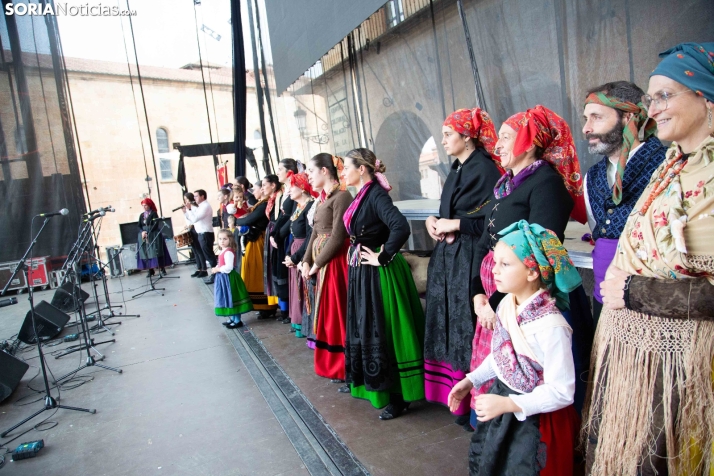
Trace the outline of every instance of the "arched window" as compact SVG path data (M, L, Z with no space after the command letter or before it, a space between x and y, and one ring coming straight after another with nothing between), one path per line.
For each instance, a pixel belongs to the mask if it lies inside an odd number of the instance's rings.
M161 181L169 181L174 179L172 169L171 159L169 155L170 152L168 134L165 128L158 128L156 131L156 136L160 165Z

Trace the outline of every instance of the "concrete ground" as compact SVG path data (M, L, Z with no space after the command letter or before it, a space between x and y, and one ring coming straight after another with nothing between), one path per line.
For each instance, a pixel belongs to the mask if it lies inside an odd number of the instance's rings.
M192 267L179 266L168 271L181 279L159 281L158 286L167 288L164 295L152 292L132 300L130 296L147 288L145 274L108 280L112 304L126 304L114 311L141 315L137 317L114 317L107 322L123 321L114 326L116 342L96 346L107 358L100 363L123 370L121 374L94 366L77 372L78 378L61 386L61 404L98 410L95 415L62 409L47 411L0 440L3 452L23 442L44 439L45 447L35 458L13 462L8 454L0 474L27 475L207 475L354 474L397 475L466 474L469 435L456 425L446 409L420 402L402 417L384 423L369 403L336 392L338 386L313 374L312 352L283 325L273 320L257 321L253 312L243 318L248 327L230 332L221 325L212 308L212 287L189 277ZM32 389L43 389L35 346L17 353L31 365L15 392L0 404L0 433L43 407L40 394ZM17 333L29 306L23 293L17 305L0 308L0 341ZM74 353L55 360L53 354L71 344L62 343L53 347L44 346L49 369L57 378L85 363L86 353ZM53 291L35 292L36 301L52 299ZM92 335L97 342L113 338L105 332ZM96 306L87 304L88 313Z

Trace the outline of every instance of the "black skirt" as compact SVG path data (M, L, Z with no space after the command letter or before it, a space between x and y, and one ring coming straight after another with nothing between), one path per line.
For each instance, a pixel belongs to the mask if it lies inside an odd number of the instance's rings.
M426 320L424 359L446 363L458 370L469 372L476 317L473 310L471 285L474 276L478 276L480 269L480 260L475 259L474 253L477 240L476 236L460 234L451 245L443 241L437 243L433 251L428 267L425 316Z

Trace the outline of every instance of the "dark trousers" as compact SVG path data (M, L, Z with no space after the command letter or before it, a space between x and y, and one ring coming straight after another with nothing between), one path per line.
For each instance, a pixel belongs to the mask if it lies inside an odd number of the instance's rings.
M217 258L215 254L213 249L215 238L215 234L212 232L209 233L199 233L198 236L201 249L204 256L202 256L204 265L200 268L205 270L205 261L209 262L211 269L217 265Z

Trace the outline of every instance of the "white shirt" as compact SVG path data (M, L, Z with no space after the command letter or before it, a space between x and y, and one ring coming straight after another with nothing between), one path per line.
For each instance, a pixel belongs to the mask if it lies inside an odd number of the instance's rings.
M199 233L213 233L212 218L213 212L211 207L207 200L203 200L197 207L193 206L190 210L186 210L184 214L188 223L193 224L196 232Z
M222 273L229 274L234 268L235 254L231 251L226 251L223 255L224 262L225 262L224 266L220 267L219 270Z
M584 198L586 206L587 218L588 224L592 232L596 226L596 221L593 215L589 199L587 187L587 173L584 182L583 180L584 194ZM608 158L606 171L608 184L611 189L614 184L617 171L617 163L619 160L619 155L613 163L613 158ZM643 142L629 152L626 165L643 144L645 143Z
M567 407L574 403L575 381L575 372L571 346L572 331L565 327L552 327L534 334L526 335L526 340L538 361L543 367L543 383L535 388L531 393L525 394L514 393L508 396L524 411L513 413L520 422L532 415L551 412ZM500 376L490 353L477 369L466 375L475 387L479 387L487 381ZM523 305L517 308L518 313L522 312L523 308L532 299L528 299Z

